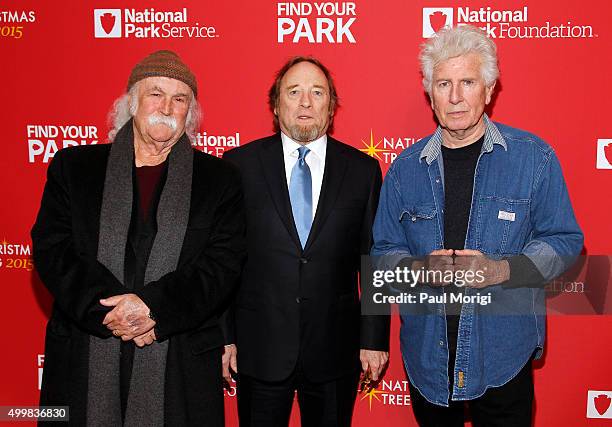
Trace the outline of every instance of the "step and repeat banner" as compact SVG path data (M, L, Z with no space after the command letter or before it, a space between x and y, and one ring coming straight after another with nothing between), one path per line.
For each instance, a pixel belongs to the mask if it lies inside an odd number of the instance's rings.
M99 144L107 142L107 114L115 99L125 92L128 76L134 64L156 49L174 49L196 74L204 118L195 146L214 156L272 132L272 116L267 106L267 91L277 70L293 55L315 55L332 70L340 96L340 108L335 118L334 136L378 159L384 172L402 150L434 131L436 123L422 86L417 57L420 44L442 26L469 23L483 28L498 45L501 75L489 113L493 120L536 133L553 146L561 162L576 214L585 235L584 255L612 254L612 134L610 77L612 68L612 5L607 1L538 0L514 1L379 0L283 2L265 0L203 1L107 0L58 2L4 0L0 5L0 80L3 96L0 105L2 140L0 162L0 277L1 297L0 405L37 405L44 360L44 331L52 300L33 269L30 232L39 204L48 164L58 150L68 146ZM535 363L536 403L535 426L612 426L612 316L584 315L549 315L545 358ZM380 385L366 394L359 394L355 407L354 426L415 426L407 383L398 346L399 320L393 319L390 367ZM578 269L572 280L554 284L556 293L588 294L588 280L599 280L605 302L608 278L590 274L590 257ZM225 392L227 426L237 426L235 384ZM299 425L296 406L291 424Z

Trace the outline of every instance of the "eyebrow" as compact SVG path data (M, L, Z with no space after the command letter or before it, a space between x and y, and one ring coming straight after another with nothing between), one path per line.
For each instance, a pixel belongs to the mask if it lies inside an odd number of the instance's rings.
M476 80L479 78L476 76L467 76L463 77L456 79L460 81L471 80ZM450 81L455 80L449 77L441 77L439 78L433 80L435 81Z
M295 84L293 85L288 86L285 88L289 90L297 87L301 85L298 84ZM321 85L313 85L313 88L328 89L325 86Z
M165 94L166 92L158 86L155 86L151 88L150 91L155 91L160 92ZM188 94L186 93L181 93L183 92L172 95L174 97L188 97Z
M154 86L149 90L151 91L155 91L165 93L165 91L158 86L156 86L158 85Z

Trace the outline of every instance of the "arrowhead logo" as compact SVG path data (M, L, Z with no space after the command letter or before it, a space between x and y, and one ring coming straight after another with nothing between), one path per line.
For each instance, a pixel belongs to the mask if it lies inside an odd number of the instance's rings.
M109 13L105 13L100 17L101 24L104 30L107 34L110 34L115 25L116 17Z
M94 26L95 38L121 38L121 9L94 9Z
M596 169L612 169L612 139L599 139L597 142L597 154Z
M446 23L447 17L444 13L440 11L437 11L429 15L429 19L431 28L435 31L433 32L438 32Z
M612 391L603 391L589 390L587 398L587 418L597 418L612 419Z
M607 411L610 406L612 402L612 398L604 394L601 394L594 398L594 400L595 408L600 415L602 415Z
M446 26L452 27L453 23L453 18L454 12L452 8L423 8L423 29L422 38L429 38L435 35L435 33Z

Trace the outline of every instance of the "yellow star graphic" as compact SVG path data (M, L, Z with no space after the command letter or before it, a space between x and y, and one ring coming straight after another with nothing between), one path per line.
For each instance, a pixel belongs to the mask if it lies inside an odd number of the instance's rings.
M366 399L367 397L369 400L369 409L371 412L372 403L372 399L374 399L378 401L380 401L380 399L376 395L384 392L376 390L376 388L371 388L370 390L365 393L361 399L362 400Z
M362 139L361 141L364 145L366 147L359 150L369 155L378 159L378 160L382 160L378 153L381 152L387 152L391 150L379 148L378 147L383 140L379 140L375 145L374 141L373 132L371 128L370 138L369 143Z

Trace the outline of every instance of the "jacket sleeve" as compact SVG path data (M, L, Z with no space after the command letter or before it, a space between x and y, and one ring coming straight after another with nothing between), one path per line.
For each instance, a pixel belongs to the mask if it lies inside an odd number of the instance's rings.
M228 307L221 315L219 319L219 323L223 334L224 340L224 345L236 344L235 319L235 307L234 300L235 296L230 297L230 303Z
M393 266L397 265L404 257L414 256L416 254L411 254L405 239L405 234L399 221L402 211L400 205L401 201L400 186L396 176L397 160L390 167L385 177L381 190L380 200L373 227L373 241L372 256L384 256L386 260L394 259Z
M235 308L236 289L230 296L227 307L225 309L221 314L219 318L219 322L223 335L225 345L235 344L236 342ZM234 158L234 154L231 150L223 153L223 159L227 160L239 168L240 167Z
M110 308L100 305L99 299L125 293L125 288L108 269L94 258L79 252L75 246L72 227L71 208L71 195L66 178L64 152L59 150L49 166L40 208L36 221L31 232L34 264L41 280L53 296L57 307L82 329L92 334L105 337L112 334L102 323L103 319Z
M523 249L522 253L529 258L547 281L559 275L572 265L582 248L583 244L583 234L576 220L558 159L551 148L544 157L539 168L532 192L531 214L532 230L531 237Z
M245 254L245 217L240 177L237 171L229 176L218 203L214 208L213 228L209 239L196 258L192 261L148 284L136 292L154 314L157 322L155 329L158 341L162 341L175 334L196 328L209 318L219 312L227 301L238 281Z
M362 313L361 320L361 348L366 349L384 351L388 351L389 347L390 319L390 312L386 314L368 315ZM360 253L364 256L369 255L373 243L372 228L378 205L382 180L382 172L377 161L371 180L371 184L369 197L362 224ZM362 300L371 300L371 295L372 287L368 285L368 278L364 278L362 273L360 277L362 295L361 296ZM361 307L368 307L367 302Z

